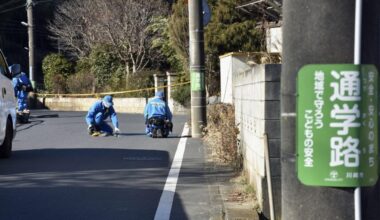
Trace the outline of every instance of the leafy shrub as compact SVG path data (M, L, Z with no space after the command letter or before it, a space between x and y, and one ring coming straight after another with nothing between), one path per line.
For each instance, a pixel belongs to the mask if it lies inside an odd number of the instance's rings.
M139 72L134 74L129 77L128 78L126 84L126 90L136 90L140 89L153 88L154 86L154 79L153 75L159 73L155 71L145 71L143 72ZM141 91L130 93L128 93L124 96L131 97L146 97L146 98L150 97L154 95L154 90L143 90L145 91Z
M62 55L60 54L48 54L43 60L42 64L42 68L44 76L44 83L45 89L46 89L50 92L51 92L58 93L56 92L62 93L66 92L66 79L73 71L73 64Z
M120 73L120 66L122 66L120 59L116 55L109 46L105 45L100 45L94 48L91 52L88 59L89 67L90 72L95 76L96 80L96 91L109 91L113 89L111 83L111 81L117 71ZM115 76L118 77L120 76Z
M54 86L51 91L54 93L56 93L61 94L66 93L66 81L65 77L61 74L56 74L55 76L54 74L50 80L50 81Z
M190 106L191 96L190 85L179 85L181 86L174 87L172 91L172 98L177 102L182 105L186 107L188 107Z
M90 93L94 92L93 87L94 87L95 79L94 75L90 73L86 73L81 72L77 73L68 77L67 82L67 86L70 93Z
M125 69L121 67L120 67L116 69L116 70L112 75L109 81L108 86L106 86L107 91L116 91L125 90L126 86L126 78Z

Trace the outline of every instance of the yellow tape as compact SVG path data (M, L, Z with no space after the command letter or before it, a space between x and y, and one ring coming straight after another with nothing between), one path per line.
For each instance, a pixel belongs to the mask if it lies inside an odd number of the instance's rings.
M50 96L59 96L64 97L62 96L71 97L80 97L93 96L98 97L106 95L111 95L122 94L138 92L152 90L153 90L157 87L152 87L148 88L140 89L123 91L111 92L96 93L78 94L61 94L43 93L35 93L36 95L45 97ZM185 82L171 85L172 88L173 87L183 85L190 84L190 82L189 81ZM159 86L156 88L166 88L169 86L165 85L167 86Z

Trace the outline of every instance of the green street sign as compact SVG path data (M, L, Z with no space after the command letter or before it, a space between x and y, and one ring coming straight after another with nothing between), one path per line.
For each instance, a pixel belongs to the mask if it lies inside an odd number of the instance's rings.
M297 120L296 124L297 170L299 180L305 185L318 186L345 187L374 186L378 178L378 73L376 67L371 65L333 64L331 65L306 65L299 71L297 81Z
M190 70L191 87L191 91L203 91L205 90L204 85L205 85L204 78L204 74L203 72L191 71Z

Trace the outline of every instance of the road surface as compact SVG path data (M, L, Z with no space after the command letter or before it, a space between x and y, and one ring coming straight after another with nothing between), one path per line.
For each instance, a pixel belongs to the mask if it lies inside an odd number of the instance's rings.
M85 112L55 112L43 110L31 112L31 120L29 124L18 125L18 132L13 144L13 154L11 158L0 160L0 219L8 220L15 219L61 220L87 219L91 220L126 219L166 219L211 219L213 203L210 199L209 180L205 171L204 148L199 140L190 139L183 133L185 123L189 120L187 116L174 116L174 132L166 139L154 139L147 137L144 133L143 114L118 114L121 133L119 137L92 137L87 134L87 127L84 120Z

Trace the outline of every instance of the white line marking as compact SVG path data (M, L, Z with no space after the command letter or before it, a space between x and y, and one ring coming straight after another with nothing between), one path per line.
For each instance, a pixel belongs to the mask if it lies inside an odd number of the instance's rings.
M186 122L183 131L173 160L172 165L167 178L164 189L159 202L155 215L154 220L169 220L176 188L177 183L182 163L186 145L187 137L186 137L189 133L189 127Z

